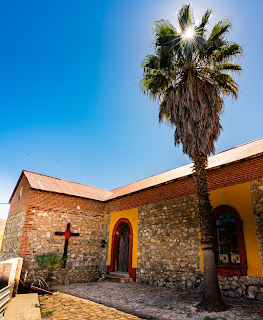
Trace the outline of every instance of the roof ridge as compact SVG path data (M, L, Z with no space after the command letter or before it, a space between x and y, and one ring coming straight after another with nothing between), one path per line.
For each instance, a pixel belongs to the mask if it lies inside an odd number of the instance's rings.
M38 175L44 176L46 177L55 179L65 181L72 183L73 183L89 187L96 189L97 189L108 192L113 192L109 190L108 190L93 186L86 184L73 181L67 180L68 179L63 179L51 176L44 174L31 171L27 170L23 170L24 173L29 172L27 173L32 173Z

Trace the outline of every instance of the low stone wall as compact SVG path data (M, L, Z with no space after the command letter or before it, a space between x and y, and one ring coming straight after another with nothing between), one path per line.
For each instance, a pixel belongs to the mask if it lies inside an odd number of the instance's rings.
M97 266L88 266L84 267L78 267L74 269L64 268L58 268L52 271L52 273L48 280L47 279L49 272L46 268L41 269L37 267L33 270L29 270L28 276L26 281L29 285L34 284L32 285L38 286L38 280L42 278L50 285L63 284L67 285L71 283L76 283L89 282L96 281L104 275L105 271L105 267ZM25 270L23 270L23 275L25 274Z
M255 300L263 301L263 278L244 276L240 277L236 276L232 277L225 277L219 276L219 285L223 296L234 297L238 298L243 297L250 299ZM144 277L138 274L137 282L171 288L172 289L180 289L192 291L197 292L202 292L202 285L203 277L202 273L195 273L194 275L190 272L177 272L175 276L169 277L165 274L157 276L154 275L154 273L150 276L145 275Z
M224 277L220 276L219 278L220 284L220 288L222 289L223 293L225 296L236 297L245 297L249 299L253 299L261 301L263 301L263 278L245 276L237 277L239 276L229 277Z

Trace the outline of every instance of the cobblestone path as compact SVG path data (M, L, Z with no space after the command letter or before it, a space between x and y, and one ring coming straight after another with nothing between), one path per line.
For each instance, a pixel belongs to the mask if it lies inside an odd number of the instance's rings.
M221 320L225 318L227 320L263 320L263 307L262 302L253 301L245 299L223 298L229 307L227 311L217 313L213 312L199 312L195 306L201 300L201 296L196 293L192 293L188 292L136 283L118 283L102 281L100 282L73 284L62 286L54 286L53 289L99 303L122 311L128 314L131 314L143 319L162 320L166 319L175 320L203 320L205 316L210 316L214 320ZM65 318L53 318L61 320ZM85 319L94 319L92 318L82 318ZM118 319L117 317L111 319Z
M137 317L100 304L63 293L57 292L52 295L53 296L48 295L40 297L40 301L42 312L42 319L57 320L107 320L107 319L111 320L115 319L122 320L141 320Z

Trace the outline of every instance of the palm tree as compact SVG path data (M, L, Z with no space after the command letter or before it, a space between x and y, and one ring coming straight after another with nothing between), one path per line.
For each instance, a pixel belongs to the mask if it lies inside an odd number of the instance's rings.
M223 108L223 98L227 96L237 98L238 92L237 84L230 75L242 71L239 65L233 63L233 59L242 57L242 49L238 44L227 41L227 35L231 27L231 20L226 18L219 21L208 36L207 28L211 14L211 10L207 9L202 18L202 22L196 25L190 5L185 5L180 10L178 16L179 29L176 29L167 19L154 22L155 48L155 54L146 56L141 65L143 71L143 75L140 85L143 93L152 100L156 100L160 103L159 110L159 121L166 120L174 129L174 139L175 145L182 144L183 150L194 161L194 172L197 189L198 208L202 247L204 255L203 296L200 306L206 310L224 310L225 306L219 288L215 260L215 240L211 212L212 208L209 197L206 172L207 156L214 153L214 142L218 139L221 129L220 118Z

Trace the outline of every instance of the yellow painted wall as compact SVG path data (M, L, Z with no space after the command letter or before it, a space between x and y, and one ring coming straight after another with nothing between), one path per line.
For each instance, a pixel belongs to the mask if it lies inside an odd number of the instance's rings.
M109 238L108 257L108 264L109 266L111 262L111 258L112 238L112 234L114 227L119 219L124 218L128 219L130 222L132 226L133 232L133 239L132 266L133 268L137 268L137 253L138 233L138 208L135 208L131 209L117 212L113 212L111 213L110 226Z
M251 200L250 189L249 183L246 183L210 191L210 197L212 206L215 208L221 205L227 205L231 206L239 213L240 217L243 222L243 229L247 263L248 268L247 273L248 276L253 276L262 277L262 270L259 250L256 230L254 220L252 204ZM201 269L203 272L203 253L201 249Z

